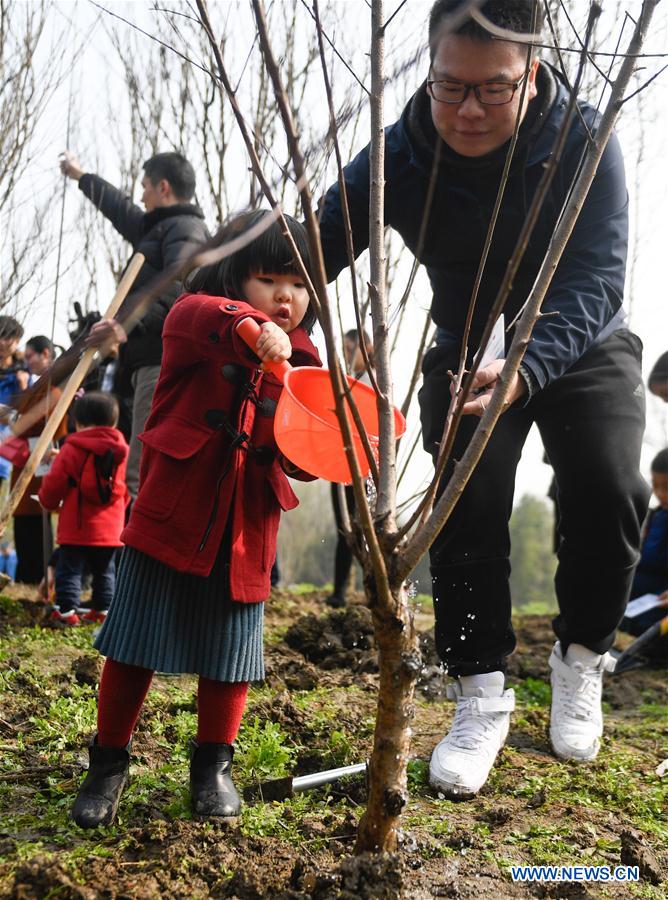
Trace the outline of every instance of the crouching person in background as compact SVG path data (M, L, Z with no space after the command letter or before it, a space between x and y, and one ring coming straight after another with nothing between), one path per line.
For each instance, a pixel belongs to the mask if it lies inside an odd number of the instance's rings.
M78 399L72 408L76 432L68 436L50 471L44 478L39 494L40 501L46 510L56 510L61 504L57 536L59 547L55 576L55 608L51 615L52 622L67 626L104 621L115 587L117 549L121 546L120 535L124 525L125 509L129 498L125 481L128 446L122 434L116 427L119 412L117 400L110 394L91 391ZM76 611L80 601L82 573L86 565L94 577L91 607L81 621Z
M620 624L620 629L636 637L643 634L656 623L668 615L668 447L660 451L651 462L651 480L653 493L659 505L650 509L644 524L641 557L635 572L630 596L632 600L647 595L657 595L656 605L635 616L625 615ZM647 660L658 661L668 665L668 635L661 635L644 648L643 654Z

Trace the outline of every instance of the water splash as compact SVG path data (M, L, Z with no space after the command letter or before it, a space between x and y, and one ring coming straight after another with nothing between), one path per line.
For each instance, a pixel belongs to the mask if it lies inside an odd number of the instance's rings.
M377 493L375 484L372 477L366 479L365 485L366 495L371 513L374 514L377 500Z

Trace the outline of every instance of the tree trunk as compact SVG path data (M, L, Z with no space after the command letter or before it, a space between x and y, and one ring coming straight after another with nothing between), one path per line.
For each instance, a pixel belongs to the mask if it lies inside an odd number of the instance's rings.
M355 852L391 852L397 849L399 818L408 800L406 770L411 742L415 684L421 664L420 648L405 586L380 598L372 576L365 579L365 589L371 603L378 653L380 677L374 744L370 762L368 804L359 826Z

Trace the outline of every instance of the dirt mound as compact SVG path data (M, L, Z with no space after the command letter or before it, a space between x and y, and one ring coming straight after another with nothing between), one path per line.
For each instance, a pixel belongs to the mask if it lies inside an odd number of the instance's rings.
M377 664L374 646L372 617L367 607L354 605L321 617L310 614L302 617L289 628L285 636L285 643L292 649L301 653L306 659L324 669L346 668L356 672L377 672Z
M376 856L368 854L358 856L348 857L336 868L328 873L307 868L301 859L292 874L292 884L298 891L285 896L311 898L315 900L373 900L392 900L403 895L405 882L405 863L396 855L384 854Z
M298 656L298 664L294 667L294 660L287 662L285 652L278 654L281 663L275 663L270 656L269 677L280 677L288 688L310 689L322 680L318 677L317 669L329 671L343 669L356 674L376 674L378 669L371 612L365 605L351 605L342 610L319 617L313 614L302 616L287 630L284 641ZM427 699L435 700L444 698L448 678L437 653L432 630L419 634L419 641L422 658L422 667L416 689ZM309 669L304 667L304 657L311 665Z
M94 900L98 895L95 890L76 884L56 862L44 856L38 856L18 866L16 870L14 881L10 895L13 900L41 900L46 897L57 897L63 900Z
M666 792L656 766L665 756L665 672L635 670L605 681L606 735L600 759L584 769L553 759L545 732L549 719L548 660L554 640L549 617L517 617L518 648L509 668L519 701L509 740L479 798L458 804L436 798L427 785L427 759L451 720L453 704L416 702L409 800L397 855L354 857L356 830L367 797L364 776L298 795L284 803L248 803L236 823L193 821L189 816L183 751L193 728L195 678L157 678L134 737L132 785L122 802L119 821L113 828L92 835L73 828L67 816L85 754L79 719L89 723L99 665L83 628L48 634L42 648L27 605L11 601L0 609L9 612L13 624L0 643L6 689L0 721L2 793L0 811L0 896L29 900L37 898L187 900L192 897L288 900L373 898L485 900L603 896L597 886L512 884L507 865L535 863L563 854L572 862L639 865L644 888L664 897L668 857L661 841ZM323 605L323 591L307 595L282 592L268 608L267 673L265 685L251 692L247 719L280 724L281 745L289 747L294 776L364 759L371 745L378 676L370 613L357 594L347 609L332 611ZM418 689L423 697L440 702L447 682L430 630L419 634L422 663ZM607 885L608 900L627 900L628 886ZM255 752L276 751L260 734ZM429 626L429 616L417 614L420 629Z
M265 649L265 682L272 687L284 687L290 690L310 691L316 687L320 681L317 668L306 661L301 653L289 650L284 643L276 647L269 647Z
M623 831L621 837L621 848L620 861L623 865L638 866L641 879L658 886L667 874L664 870L648 843L635 831L629 829Z
M0 634L5 634L8 630L38 624L45 618L46 605L22 594L27 589L21 585L10 585L0 593Z
M434 700L440 700L446 697L446 687L449 680L446 670L437 653L433 630L429 630L419 634L419 641L422 658L422 667L418 679L416 689L425 699Z
M74 659L71 666L71 672L78 685L89 685L95 687L99 682L102 669L102 657L98 654L95 655L87 654Z
M516 650L509 659L507 672L509 676L519 679L532 678L549 681L550 671L548 664L548 660L555 642L555 638L550 616L526 615L517 618L514 622L517 644Z

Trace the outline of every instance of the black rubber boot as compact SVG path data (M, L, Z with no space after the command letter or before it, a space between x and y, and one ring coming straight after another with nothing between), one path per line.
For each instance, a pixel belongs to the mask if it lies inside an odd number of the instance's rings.
M97 745L95 737L89 747L89 767L88 772L80 788L71 813L72 818L81 828L93 828L99 825L109 825L115 817L122 793L127 783L130 763L129 744L124 748L105 748Z
M234 750L233 745L210 743L197 744L193 740L190 770L190 784L192 808L195 815L205 817L234 817L240 815L241 801L231 777L231 769Z

